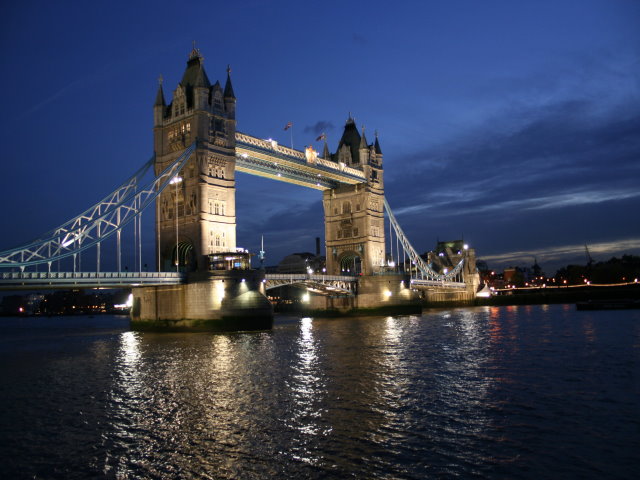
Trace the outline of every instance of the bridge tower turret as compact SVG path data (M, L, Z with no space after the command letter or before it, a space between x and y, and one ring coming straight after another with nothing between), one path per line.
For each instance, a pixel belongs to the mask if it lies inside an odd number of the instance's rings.
M161 83L154 106L154 130L155 170L157 174L182 154L195 141L197 145L196 150L179 175L178 181L171 185L158 197L156 215L157 255L158 269L163 271L179 270L183 271L208 270L207 254L235 250L236 244L235 187L235 109L236 99L232 88L229 68L224 92L218 82L211 84L204 69L204 59L195 46L189 56L183 76L173 93L172 103L166 104Z
M382 153L377 136L374 144L368 145L363 128L360 136L354 120L350 115L347 121L336 153L332 155L325 153L328 159L339 163L341 168L351 167L361 170L365 173L366 182L354 185L344 185L323 192L323 201L325 220L326 264L328 273L337 275L342 273L372 275L382 268L385 257L384 202L384 191L382 161Z

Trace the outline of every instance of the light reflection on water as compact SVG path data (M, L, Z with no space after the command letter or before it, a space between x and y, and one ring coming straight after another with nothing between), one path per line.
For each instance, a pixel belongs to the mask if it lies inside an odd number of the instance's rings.
M553 476L590 478L631 476L638 468L640 392L639 312L579 312L563 306L532 306L512 308L488 307L428 311L421 316L334 319L280 318L272 331L229 335L132 333L121 320L56 319L56 326L39 320L6 322L0 345L1 401L0 446L2 478L289 478L427 478L431 477L538 478Z

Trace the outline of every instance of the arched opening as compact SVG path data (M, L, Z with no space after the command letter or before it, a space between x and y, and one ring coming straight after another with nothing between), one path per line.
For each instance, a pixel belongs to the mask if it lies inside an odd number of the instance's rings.
M178 245L174 246L172 252L172 259L171 263L172 267L177 269L182 272L188 272L195 271L196 267L196 262L195 253L192 243L183 241L178 243Z
M362 260L359 254L352 252L347 252L341 256L339 263L340 265L340 273L344 275L358 275L362 273Z

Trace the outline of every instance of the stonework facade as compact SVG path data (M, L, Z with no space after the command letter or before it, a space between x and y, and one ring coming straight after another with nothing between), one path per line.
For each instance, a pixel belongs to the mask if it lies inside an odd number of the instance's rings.
M363 131L361 136L356 127L354 120L350 117L346 123L344 132L335 155L330 155L325 146L325 156L330 156L332 160L353 168L361 169L365 173L366 183L343 186L323 191L323 201L325 220L326 263L327 272L332 275L347 274L371 275L379 271L384 264L385 256L384 199L382 156L377 137L374 144L368 145Z
M179 175L179 179L164 190L157 200L156 223L157 258L159 269L166 271L178 268L183 271L207 270L205 256L212 253L236 250L235 163L236 100L228 71L226 84L223 90L219 82L211 85L204 69L202 56L195 48L190 54L182 80L173 92L172 102L166 104L161 84L154 107L154 129L155 171L157 175L179 157L192 143L196 142L196 149Z

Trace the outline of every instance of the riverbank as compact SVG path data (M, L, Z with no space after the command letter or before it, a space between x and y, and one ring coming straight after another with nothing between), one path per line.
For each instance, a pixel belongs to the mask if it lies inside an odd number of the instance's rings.
M555 304L585 302L591 300L612 300L627 299L631 300L640 299L640 282L622 285L595 285L552 287L540 287L524 289L515 289L503 291L490 297L482 297L466 302L424 302L422 306L426 308L472 306L491 306L524 305Z

